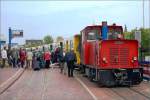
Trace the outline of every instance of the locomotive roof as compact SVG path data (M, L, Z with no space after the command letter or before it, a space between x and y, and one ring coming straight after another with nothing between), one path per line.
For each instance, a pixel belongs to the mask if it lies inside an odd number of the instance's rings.
M102 28L102 25L89 25L91 26L87 26L82 30L80 31L83 31L87 29L96 28ZM113 25L108 25L108 28L111 29L119 28L123 30L122 27L123 26Z

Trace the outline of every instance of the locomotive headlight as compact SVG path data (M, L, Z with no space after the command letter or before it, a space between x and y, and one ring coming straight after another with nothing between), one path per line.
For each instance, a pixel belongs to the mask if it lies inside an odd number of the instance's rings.
M138 60L137 57L133 57L131 61L133 63Z
M105 57L103 57L102 60L104 63L107 63L107 61Z
M106 59L107 58L103 57L103 61L106 61Z

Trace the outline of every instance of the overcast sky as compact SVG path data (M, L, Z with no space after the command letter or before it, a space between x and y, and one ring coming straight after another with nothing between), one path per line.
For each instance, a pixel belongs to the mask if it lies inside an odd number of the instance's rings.
M128 30L134 29L136 27L142 27L143 23L142 18L142 1L88 1L19 1L1 1L0 18L1 16L0 27L0 33L6 35L8 42L8 27L11 27L13 29L23 29L24 31L24 38L16 38L11 41L13 42L23 44L26 38L27 39L42 39L45 35L49 34L53 36L55 38L58 36L62 36L66 38L73 36L75 34L79 33L85 26L95 24L101 24L102 21L107 21L109 25L110 24L116 23L116 24L124 26L126 23ZM146 0L145 3L145 26L148 27L149 25L149 5L148 0Z

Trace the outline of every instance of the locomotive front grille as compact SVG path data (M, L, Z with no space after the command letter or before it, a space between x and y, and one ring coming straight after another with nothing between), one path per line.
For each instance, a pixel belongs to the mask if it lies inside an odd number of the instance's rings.
M129 58L129 52L128 48L120 48L120 65L128 65L129 63L128 58L129 60L128 56Z
M128 48L121 48L117 47L114 47L110 48L110 65L115 66L120 66L118 65L125 66L129 64L128 62L129 52Z
M110 48L110 64L113 65L118 65L117 60L119 58L117 58L119 55L118 48Z

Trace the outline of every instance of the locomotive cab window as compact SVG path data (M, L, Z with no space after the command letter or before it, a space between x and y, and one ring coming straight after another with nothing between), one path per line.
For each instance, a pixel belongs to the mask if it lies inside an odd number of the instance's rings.
M96 40L98 35L98 33L95 29L94 31L88 32L87 35L87 40Z
M110 30L108 33L108 38L111 39L117 39L119 34L122 35L121 32L122 31L116 30Z
M89 32L87 36L87 40L95 40L96 38L96 34L93 32Z

